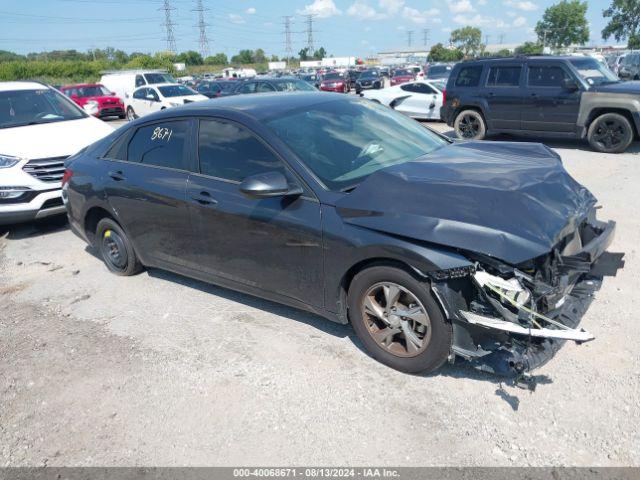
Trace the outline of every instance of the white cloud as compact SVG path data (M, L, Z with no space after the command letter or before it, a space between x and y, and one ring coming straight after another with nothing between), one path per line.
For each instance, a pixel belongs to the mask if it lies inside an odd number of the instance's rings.
M453 17L453 21L458 24L464 25L477 26L495 26L499 27L504 26L504 22L499 21L492 17L486 16L480 14L476 14L472 16L468 15L464 15L460 14Z
M513 18L517 16L517 13L512 11L510 11L506 13L507 16Z
M235 14L230 14L229 13L228 18L231 23L238 24L246 23L243 17L239 15Z
M313 3L306 5L302 10L298 10L298 14L305 15L313 14L320 18L327 18L338 15L341 15L342 12L337 8L333 0L314 0Z
M245 13L251 15L256 14L256 8L252 7L250 7L245 10Z
M527 11L533 11L538 8L536 4L528 0L505 0L503 3L504 5L513 7L520 10Z
M443 32L448 33L452 32L452 29L449 27L445 27L440 30Z
M401 10L405 3L405 0L379 0L379 5L381 9L385 10L388 14L392 15L396 14Z
M442 19L438 17L435 17L431 19L431 22L434 24L440 24L442 23Z
M347 10L347 15L354 17L361 20L377 20L386 18L388 16L386 14L379 12L374 8L368 4L361 0L356 0Z
M364 29L364 31L368 32L372 30L372 28L370 26L366 26Z
M428 10L422 11L409 7L404 7L402 14L403 18L408 21L421 25L427 23L427 21L436 15L440 13L437 8L433 8Z
M478 2L477 2L479 6L483 6L487 4L487 0L478 0Z
M452 13L469 13L475 11L475 10L470 1L471 0L447 0L448 5L449 9Z
M527 22L526 18L522 16L518 16L520 17L515 18L513 22L513 26L516 27L520 27L524 26Z

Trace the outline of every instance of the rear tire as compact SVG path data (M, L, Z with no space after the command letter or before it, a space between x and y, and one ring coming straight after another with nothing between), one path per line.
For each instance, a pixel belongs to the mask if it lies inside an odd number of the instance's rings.
M634 132L631 124L625 116L617 113L606 113L596 118L591 124L588 129L587 138L592 148L598 152L607 153L620 153L626 150L632 142L634 138Z
M486 134L486 124L483 117L479 111L469 109L461 111L456 117L454 124L454 129L458 138L468 140L481 140L485 138Z
M362 271L355 276L350 286L347 299L350 323L371 356L380 362L394 369L408 373L431 372L439 368L446 360L450 353L452 342L452 325L446 321L430 291L428 285L420 282L411 275L402 269L388 266L375 266Z
M111 272L121 276L130 276L141 272L143 267L138 258L128 237L122 228L112 218L104 218L98 222L96 229L96 245L105 264Z

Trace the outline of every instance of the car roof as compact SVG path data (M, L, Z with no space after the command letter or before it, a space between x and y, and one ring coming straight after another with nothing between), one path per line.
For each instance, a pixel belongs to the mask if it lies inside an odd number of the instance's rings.
M70 84L59 87L62 89L77 88L88 87L99 86L103 86L102 84L98 83L84 83L80 84Z
M164 116L174 114L178 112L182 115L191 115L196 116L210 113L227 111L243 113L259 120L268 117L280 115L289 111L330 102L345 101L359 101L360 97L352 97L341 94L324 92L311 92L302 91L296 92L259 93L257 94L222 97L212 100L191 103L155 114Z
M142 85L139 87L137 88L143 88L158 87L177 86L184 86L184 85L177 83L158 83L156 84L152 84Z
M563 56L539 55L530 55L526 56L495 57L481 58L460 62L459 65L463 65L473 63L507 62L532 60L539 61L565 61L580 58L593 58L586 56L582 57L565 55Z
M28 90L39 90L52 88L40 82L30 81L10 81L8 82L0 82L0 91L5 91Z

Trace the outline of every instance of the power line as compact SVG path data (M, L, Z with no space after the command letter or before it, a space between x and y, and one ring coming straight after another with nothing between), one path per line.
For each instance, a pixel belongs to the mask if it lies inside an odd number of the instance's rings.
M166 39L167 51L172 53L176 53L176 45L174 33L174 28L175 24L172 22L171 15L171 11L174 10L171 6L169 0L164 0L162 9L165 11L165 20L164 25L166 29Z
M429 41L430 29L426 28L424 29L423 30L423 45L426 47L428 45Z
M307 54L312 56L315 51L314 45L313 30L313 19L317 16L314 14L308 14L310 15L305 15L306 19L307 29Z
M200 53L203 59L207 57L209 53L209 44L206 32L207 23L205 23L204 16L205 9L202 0L196 0L196 8L193 10L198 13L198 18L199 38L199 45Z
M281 18L283 18L284 22L284 41L285 57L288 59L292 58L293 54L292 53L291 30L291 22L292 16L285 16Z
M407 34L407 41L408 47L411 47L412 45L412 39L414 31L410 30L406 32Z

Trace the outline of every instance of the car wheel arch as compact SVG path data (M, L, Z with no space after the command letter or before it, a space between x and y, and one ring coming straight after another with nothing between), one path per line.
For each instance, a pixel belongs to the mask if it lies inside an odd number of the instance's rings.
M120 223L114 215L106 209L102 207L98 206L94 206L88 209L84 217L84 229L85 233L91 244L95 244L95 235L97 226L100 221L104 218L110 218L116 222Z
M384 257L371 257L359 261L351 266L344 274L341 280L337 299L338 303L338 316L343 323L349 323L348 317L347 298L349 288L356 275L370 268L383 266L397 268L411 275L421 282L426 282L430 279L423 271L407 262L396 258ZM437 296L434 296L436 302L444 315L446 311Z
M639 126L634 119L631 111L623 108L607 107L597 107L592 109L589 113L587 117L587 121L585 123L584 130L585 135L591 125L596 119L602 115L609 113L616 113L621 115L625 117L630 123L633 128L634 126L634 139L636 140L640 139Z

